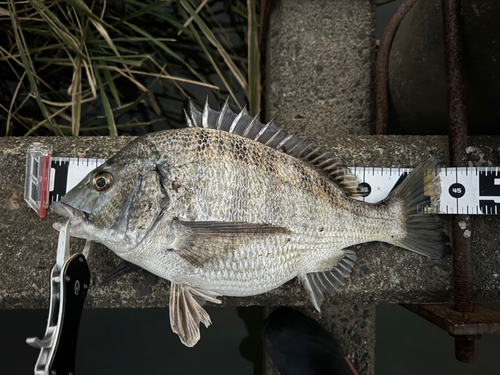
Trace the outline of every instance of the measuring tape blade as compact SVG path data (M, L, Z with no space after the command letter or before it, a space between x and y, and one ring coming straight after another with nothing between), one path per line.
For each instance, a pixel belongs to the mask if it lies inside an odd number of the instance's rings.
M500 214L500 172L498 167L464 167L462 168L438 168L437 173L440 178L440 194L439 205L432 211L441 214L466 214L479 215L483 214L496 215ZM51 203L57 201L82 180L91 171L106 161L103 159L51 157L47 149L42 152L36 146L28 151L26 175L25 201L44 218L46 208ZM361 187L369 193L364 197L356 198L369 203L376 203L386 198L392 190L407 177L413 168L390 168L350 167L351 172L358 177Z
M437 168L437 174L440 179L440 191L439 204L434 211L441 214L466 214L479 215L483 214L496 215L500 214L500 172L498 167L450 167L446 168ZM394 187L402 181L413 169L407 168L375 168L359 167L350 169L358 178L361 182L361 186L369 191L368 196L360 199L370 203L376 203L387 197Z
M91 171L105 162L105 159L75 158L71 158L53 157L51 160L51 165L49 191L49 204L57 201L76 185Z
M359 186L369 193L365 197L357 198L369 203L377 203L386 198L396 185L399 185L412 170L411 168L390 168L350 167L351 172L359 178L357 179L361 182Z

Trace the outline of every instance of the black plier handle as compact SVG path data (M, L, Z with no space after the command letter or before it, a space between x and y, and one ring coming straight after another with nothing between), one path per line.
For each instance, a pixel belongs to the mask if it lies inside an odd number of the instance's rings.
M34 369L35 375L75 375L75 360L78 330L83 307L90 283L90 271L86 258L91 254L92 242L88 240L82 254L69 255L69 221L60 229L56 263L52 269L50 279L50 301L48 322L44 338L40 339L33 337L26 340L28 344L36 348L40 348L40 353Z

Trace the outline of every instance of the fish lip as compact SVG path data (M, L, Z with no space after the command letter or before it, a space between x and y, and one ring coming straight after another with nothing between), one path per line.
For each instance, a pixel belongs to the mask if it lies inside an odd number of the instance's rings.
M63 217L70 220L70 223L72 226L78 224L82 221L88 221L90 217L90 214L84 211L74 208L74 207L60 201L51 204L50 207L51 210Z

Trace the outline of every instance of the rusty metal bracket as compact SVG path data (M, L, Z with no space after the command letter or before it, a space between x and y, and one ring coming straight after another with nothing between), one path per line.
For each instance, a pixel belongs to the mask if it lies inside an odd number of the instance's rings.
M500 334L500 312L479 304L474 304L472 312L461 312L454 310L452 304L402 304L402 306L424 318L454 336L476 336L486 334Z

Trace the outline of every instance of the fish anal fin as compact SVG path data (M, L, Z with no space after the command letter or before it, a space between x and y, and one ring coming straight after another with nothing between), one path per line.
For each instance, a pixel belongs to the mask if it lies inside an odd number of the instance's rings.
M170 290L169 312L172 331L178 335L182 343L188 347L192 347L200 340L200 330L199 326L201 322L207 327L212 323L208 314L202 307L205 301L220 303L213 294L184 285L172 282Z
M300 279L314 306L319 312L324 298L324 294L332 295L342 286L345 280L350 274L356 260L356 253L349 250L345 250L345 257L340 260L332 270L323 272L313 272L302 275L300 275Z
M313 305L317 311L320 311L321 305L324 299L324 297L322 293L319 289L314 283L314 281L309 274L299 276L300 280L306 291Z

